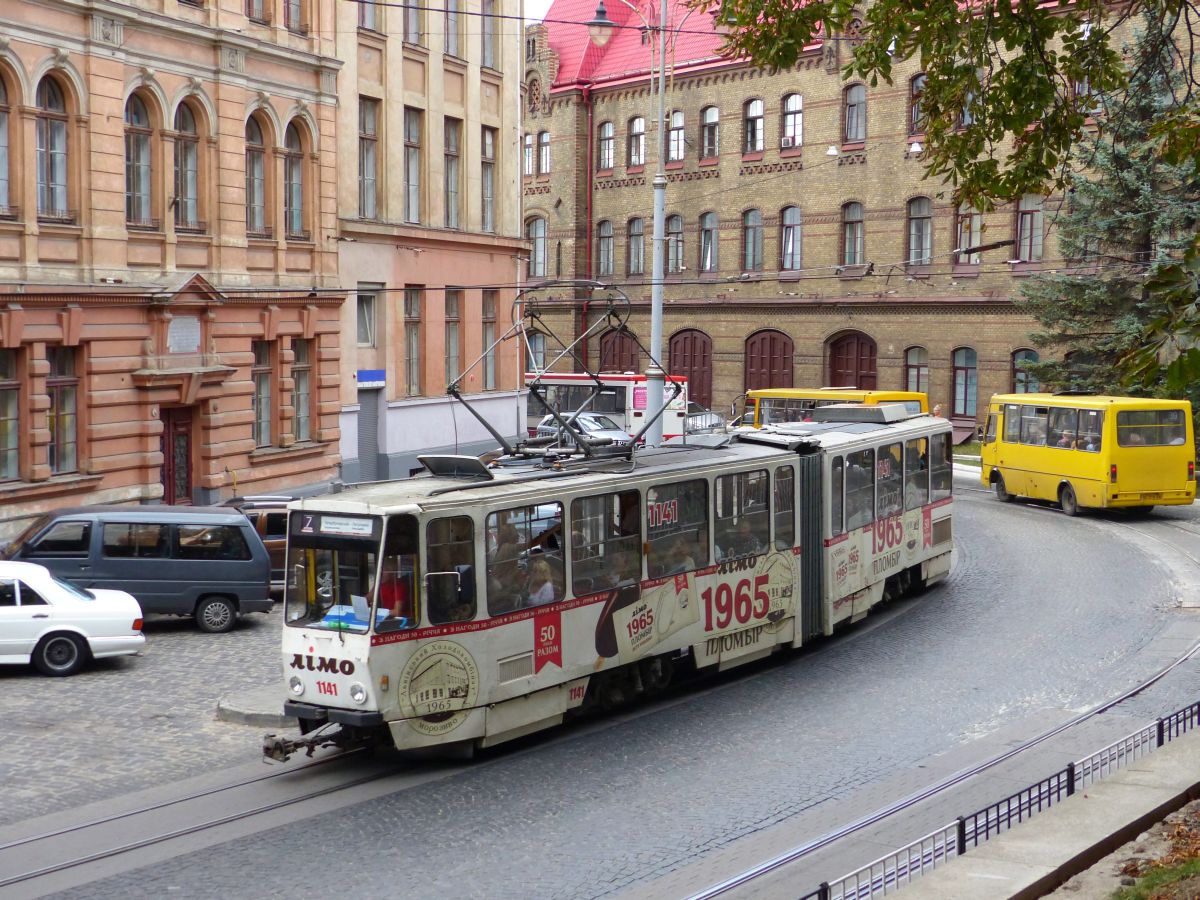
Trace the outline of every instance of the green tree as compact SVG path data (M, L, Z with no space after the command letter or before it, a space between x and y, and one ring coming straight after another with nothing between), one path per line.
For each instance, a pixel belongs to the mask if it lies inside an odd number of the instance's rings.
M1057 230L1062 255L1073 262L1065 273L1039 275L1023 283L1021 306L1038 320L1043 329L1032 337L1038 346L1051 349L1064 359L1029 367L1044 384L1114 393L1129 391L1128 360L1147 351L1146 333L1169 312L1166 296L1154 287L1192 245L1200 218L1200 183L1193 163L1167 160L1154 136L1156 126L1174 106L1180 78L1171 65L1169 45L1155 20L1147 20L1130 55L1130 77L1127 90L1096 97L1103 128L1079 142L1074 150L1075 165L1068 177L1067 202L1051 225ZM1148 394L1179 393L1154 353L1155 363L1133 389Z

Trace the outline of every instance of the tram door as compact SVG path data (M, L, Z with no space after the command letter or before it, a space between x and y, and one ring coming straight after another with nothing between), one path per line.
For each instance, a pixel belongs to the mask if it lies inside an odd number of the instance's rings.
M814 453L799 456L797 544L803 549L799 561L800 600L799 607L802 622L797 625L797 637L806 640L824 633L822 590L823 547L822 524L821 455Z

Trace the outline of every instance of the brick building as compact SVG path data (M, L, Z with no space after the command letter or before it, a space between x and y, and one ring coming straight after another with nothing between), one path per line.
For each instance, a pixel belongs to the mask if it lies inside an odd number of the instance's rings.
M511 324L511 310L524 262L516 149L520 125L521 51L520 5L512 0L449 0L443 7L345 3L337 4L337 55L342 59L337 124L340 166L336 174L340 278L352 298L341 314L346 347L341 366L343 478L349 481L404 477L419 466L419 452L479 453L497 444L473 418L445 393L447 384L465 372L462 390L495 427L513 436L518 429L519 341L502 342L478 367L466 371Z
M1034 323L1012 304L1022 276L1058 265L1051 219L1058 200L1034 196L985 214L954 207L942 185L923 179L919 73L914 62L897 65L895 84L874 87L840 77L852 36L812 45L793 69L774 73L719 55L720 37L707 31L712 19L672 0L668 31L673 45L667 108L666 276L663 351L669 371L689 376L694 400L724 409L747 388L832 385L925 390L966 436L994 392L1032 387L1017 363L1036 356L1028 337ZM621 288L634 302L633 330L648 344L653 188L657 140L648 74L657 38L623 2L609 3L608 15L622 27L603 49L594 45L581 25L596 14L593 0L555 0L545 23L526 30L523 158L524 228L532 247L528 270L530 280L593 278ZM588 348L590 364L606 369L644 369L645 363L628 337L610 332ZM584 326L579 297L561 296L556 331L578 335ZM645 8L645 21L657 20L657 4ZM993 245L972 255L955 251Z

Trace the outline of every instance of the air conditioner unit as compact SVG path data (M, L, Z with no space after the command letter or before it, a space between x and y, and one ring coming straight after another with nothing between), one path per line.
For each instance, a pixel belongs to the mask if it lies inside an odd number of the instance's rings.
M781 139L781 149L788 149L794 147L794 138L789 136L783 136Z

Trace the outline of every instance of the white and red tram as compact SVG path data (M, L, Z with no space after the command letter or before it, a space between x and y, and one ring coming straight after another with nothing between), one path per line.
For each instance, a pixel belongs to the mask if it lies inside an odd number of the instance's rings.
M332 739L323 731L298 741L269 737L263 752L279 759L301 747L386 736L400 749L455 743L493 745L561 722L568 711L594 699L605 704L665 686L677 666L729 668L805 642L861 617L882 600L947 576L951 557L951 428L945 420L887 405L826 410L824 417L861 419L793 424L638 452L634 459L504 463L487 467L471 457L429 458L430 475L360 487L291 504L282 658L289 695L284 706L306 735L330 723L342 726Z

